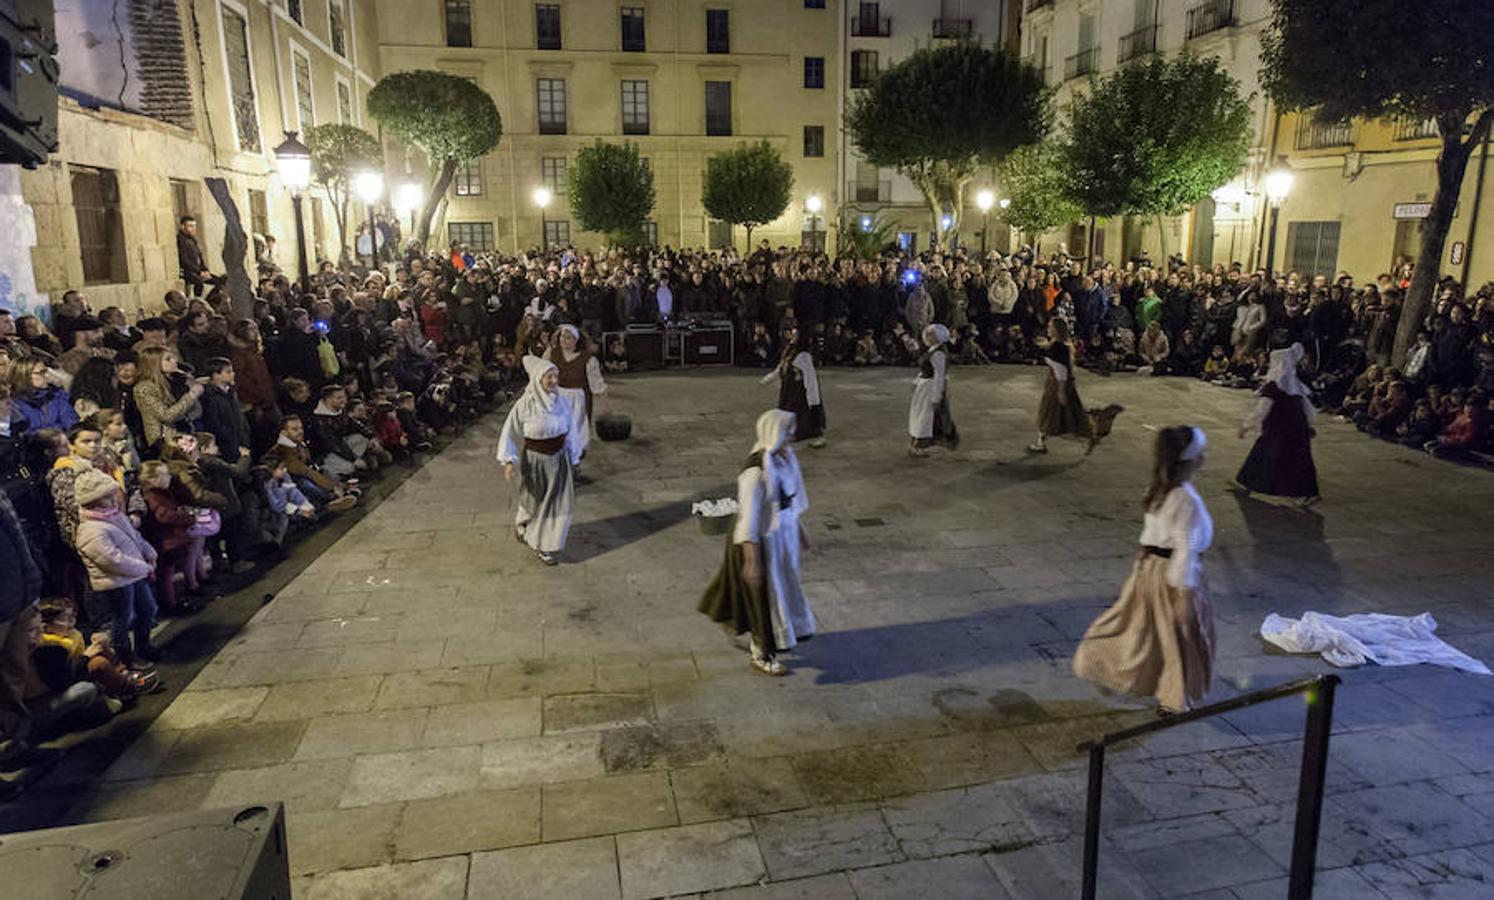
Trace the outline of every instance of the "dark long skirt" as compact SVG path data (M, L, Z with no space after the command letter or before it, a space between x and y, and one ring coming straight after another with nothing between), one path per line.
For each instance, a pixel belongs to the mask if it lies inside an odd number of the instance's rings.
M1045 386L1038 417L1038 429L1044 436L1051 437L1068 435L1089 439L1092 435L1091 419L1078 393L1076 383L1071 378L1067 384L1067 404L1059 400L1060 383L1050 369Z
M826 423L825 411L823 405L809 406L807 392L803 383L797 376L782 377L778 408L795 413L795 428L794 441L808 440L820 437L824 434Z
M1275 396L1263 391L1274 401L1262 424L1262 430L1235 479L1248 490L1265 495L1305 498L1319 496L1319 486L1311 448L1311 428L1299 398L1277 392Z
M733 541L735 529L733 525L726 533L723 561L715 577L702 596L696 609L734 634L751 633L760 648L774 648L775 641L770 598L766 584L752 585L743 575L743 550ZM761 563L765 568L768 563L765 558Z

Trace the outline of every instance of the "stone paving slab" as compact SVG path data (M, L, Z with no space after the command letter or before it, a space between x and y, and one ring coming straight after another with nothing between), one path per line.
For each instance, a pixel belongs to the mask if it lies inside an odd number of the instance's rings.
M1312 512L1235 497L1222 487L1249 447L1231 435L1249 396L1193 382L1123 376L1084 379L1089 402L1126 404L1113 436L1090 456L1062 441L1044 458L1024 454L1043 374L1031 368L956 369L951 380L964 438L961 451L911 461L903 454L906 372L829 370L822 377L833 426L829 448L801 452L811 497L805 575L821 633L791 655L789 678L753 675L741 647L693 610L722 550L689 519L689 501L728 494L764 395L742 372L662 373L615 380L613 402L635 419L631 441L593 446L569 552L560 569L545 569L508 537L509 495L490 462L497 418L471 430L419 470L275 596L68 811L78 821L278 799L288 803L296 897L646 898L1059 897L1076 895L1086 774L1078 743L1152 717L1145 704L1101 696L1068 671L1075 643L1094 616L1113 600L1130 563L1155 427L1187 421L1211 428L1211 460L1198 485L1216 520L1216 545L1206 559L1220 626L1214 699L1330 669L1265 647L1254 632L1266 612L1434 612L1443 634L1468 653L1494 657L1494 615L1487 603L1494 562L1481 538L1494 529L1494 477L1365 438L1339 422L1321 422L1315 448L1327 500ZM1318 897L1484 897L1494 870L1494 680L1427 667L1341 670L1318 866ZM1104 798L1101 897L1243 900L1284 895L1305 710L1285 700L1157 734L1111 750Z

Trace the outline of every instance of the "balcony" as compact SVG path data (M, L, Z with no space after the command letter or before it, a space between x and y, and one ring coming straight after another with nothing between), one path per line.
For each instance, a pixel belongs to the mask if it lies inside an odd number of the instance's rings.
M1118 65L1156 51L1158 27L1155 23L1141 28L1121 37L1118 52Z
M854 16L851 20L851 33L853 37L890 37L892 33L891 16L885 16L876 17L870 16Z
M874 182L863 182L852 179L847 186L846 196L854 202L865 203L884 203L891 202L891 179L885 179Z
M1222 29L1232 27L1236 24L1234 14L1234 0L1207 0L1189 9L1187 13L1187 22L1186 39L1191 40Z
M1025 9L1025 13L1032 13L1042 8L1054 6L1055 0L1026 0Z
M1309 114L1303 114L1298 121L1295 144L1296 148L1302 150L1331 148L1352 146L1354 139L1353 121L1335 122L1326 122L1317 120Z
M1397 141L1440 139L1440 131L1435 118L1429 118L1418 121L1398 117L1394 121L1393 139Z
M973 33L973 20L966 18L938 18L933 20L932 27L932 37L936 39L956 39L968 37Z
M1066 58L1065 63L1065 80L1071 79L1091 74L1098 65L1098 47L1093 47Z

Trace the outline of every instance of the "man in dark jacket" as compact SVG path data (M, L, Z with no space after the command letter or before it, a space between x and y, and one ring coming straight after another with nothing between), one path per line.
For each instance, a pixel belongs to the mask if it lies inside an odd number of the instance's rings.
M207 283L216 282L217 278L208 269L205 257L196 236L196 219L189 214L181 217L176 237L181 277L192 296L201 296Z
M203 430L214 435L221 460L237 469L241 467L247 472L250 447L250 427L234 387L236 376L231 361L220 357L207 360L205 368L209 383L200 400L203 413Z
M282 332L276 350L273 371L278 378L294 377L304 380L315 389L325 382L319 351L321 336L316 329L308 312L302 308L292 311L289 327Z
M0 747L8 747L10 751L20 751L25 748L21 743L29 713L24 703L27 663L30 647L29 634L38 618L36 603L42 584L42 563L34 555L18 517L7 496L0 491ZM0 756L11 755L0 748Z

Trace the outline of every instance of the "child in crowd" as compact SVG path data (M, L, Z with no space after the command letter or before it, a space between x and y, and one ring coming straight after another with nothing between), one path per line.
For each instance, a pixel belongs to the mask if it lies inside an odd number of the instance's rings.
M77 533L77 551L87 569L92 589L104 596L113 614L111 637L115 647L126 662L154 661L159 658L151 642L151 630L155 623L156 603L149 581L155 574L158 553L135 528L120 509L121 488L109 475L90 469L78 474L74 489L80 515Z
M1226 357L1223 345L1215 344L1211 349L1208 359L1204 362L1202 370L1204 379L1215 383L1228 375L1230 360Z
M155 580L163 610L175 614L195 608L195 603L177 596L175 578L177 570L183 567L193 540L187 532L196 522L196 511L191 507L181 505L172 489L171 473L167 464L159 461L149 461L141 465L140 483L149 510L142 530L155 550L157 558Z
M765 324L761 320L753 323L751 332L749 336L746 356L749 366L756 368L774 368L777 363L777 356L773 351L773 345Z
M1439 424L1432 410L1432 404L1425 398L1415 401L1411 415L1396 428L1396 439L1402 444L1409 447L1422 448L1428 443L1435 440L1440 430Z
M98 630L88 641L77 627L76 611L71 601L64 598L47 598L38 605L44 627L41 641L33 656L37 669L48 684L70 684L84 677L96 684L105 696L126 701L145 693L152 693L164 688L156 671L137 672L129 670L120 659L107 632Z
M880 365L882 361L882 357L878 349L873 330L864 330L856 341L853 359L853 364L857 366ZM756 328L763 329L759 322ZM764 329L763 334L767 335Z
M268 508L268 531L276 544L282 543L292 520L315 521L318 515L317 509L299 488L289 473L285 461L278 457L271 456L266 458L257 471L257 478L266 496Z

